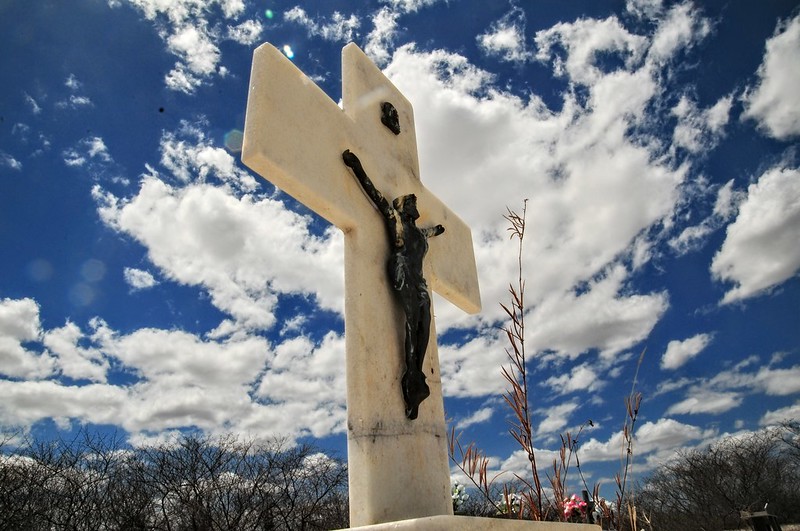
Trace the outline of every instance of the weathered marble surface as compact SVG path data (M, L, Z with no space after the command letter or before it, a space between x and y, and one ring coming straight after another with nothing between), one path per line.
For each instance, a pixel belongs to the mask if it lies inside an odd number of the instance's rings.
M447 232L431 240L424 273L432 289L471 314L481 309L471 232L469 227L421 184L412 106L355 44L344 47L342 60L343 88L341 108L272 45L264 44L255 51L251 78L242 155L244 164L340 228L345 234L345 314L348 454L351 525L356 526L427 516L452 514L445 424L434 323L424 368L432 395L421 404L418 420L406 420L400 381L404 367L404 318L385 275L388 247L383 221L341 159L345 148L357 153L376 185L388 199L410 193L417 194L420 214L419 226L443 224ZM396 135L380 122L380 104L389 100L398 111L401 133Z

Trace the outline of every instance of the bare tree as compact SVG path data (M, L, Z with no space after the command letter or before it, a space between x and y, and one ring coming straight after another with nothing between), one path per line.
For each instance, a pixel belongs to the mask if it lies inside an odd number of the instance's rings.
M348 527L347 473L344 462L324 455L310 445L290 446L284 440L261 443L240 440L232 436L210 438L190 433L150 447L130 448L116 435L101 437L84 430L73 439L42 442L25 441L23 445L15 446L0 438L0 530L87 530L91 529L180 531L189 530L297 530Z
M650 521L653 529L665 530L722 529L740 526L740 510L760 510L767 506L769 511L786 520L800 520L800 463L792 455L792 448L785 442L786 429L769 428L751 434L727 438L703 450L694 450L681 453L676 459L662 466L643 483L636 501L637 505Z

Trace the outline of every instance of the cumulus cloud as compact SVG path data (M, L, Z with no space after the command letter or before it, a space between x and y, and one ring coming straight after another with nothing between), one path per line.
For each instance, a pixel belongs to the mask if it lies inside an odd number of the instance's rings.
M5 298L0 301L0 374L10 378L39 379L49 375L54 371L55 361L45 352L38 352L30 350L24 345L39 340L42 333L39 316L39 308L37 303L32 299L27 298L18 300Z
M85 167L90 175L96 178L105 177L114 182L128 184L127 179L119 176L113 159L103 139L95 136L96 137L87 137L78 142L73 147L62 150L62 159L67 166L74 167Z
M347 18L341 13L335 10L331 17L330 22L323 19L319 21L311 19L303 8L297 6L284 13L284 19L298 24L306 28L307 32L312 36L317 36L330 41L342 41L347 42L352 41L360 24L359 18L352 14Z
M709 345L712 339L711 334L698 334L685 340L674 340L669 342L666 350L661 360L661 367L664 369L677 369L696 356Z
M388 7L383 7L371 17L373 28L368 34L364 48L364 52L378 65L385 65L391 56L390 51L394 44L394 40L397 29L398 20L400 16L399 12Z
M540 423L535 432L540 435L549 435L560 432L569 422L570 415L578 408L579 404L575 402L568 402L544 409L545 417Z
M615 16L604 20L588 19L580 19L572 23L560 23L548 29L538 31L534 37L537 48L536 59L543 62L553 61L555 75L568 76L574 83L591 84L603 77L602 65L598 64L600 53L614 54L620 58L629 70L641 60L648 43L645 37L628 32ZM567 52L566 59L556 51L563 46Z
M758 83L745 94L744 100L746 108L742 117L756 119L766 133L775 138L785 140L800 134L800 96L797 89L800 84L800 70L796 66L800 61L800 14L792 19L779 22L772 38L767 40L765 53L758 71Z
M106 382L106 374L110 367L108 361L97 348L83 348L79 344L84 335L78 326L68 321L63 327L47 331L44 335L42 342L56 359L60 371L63 375L75 380L88 380L101 383Z
M141 290L150 288L158 284L158 282L151 273L147 271L129 267L126 267L123 273L125 282L134 290Z
M181 330L142 329L126 334L113 330L101 319L92 319L88 333L72 323L50 330L41 330L36 303L30 299L5 300L0 303L0 355L5 376L25 378L29 381L0 380L0 423L7 426L27 426L50 417L65 429L73 421L119 425L135 437L166 430L196 427L214 433L224 429L263 438L309 434L320 437L344 430L344 399L343 336L330 333L318 343L298 336L274 347L263 338L245 335L220 339L203 338ZM110 364L129 376L120 383L110 383L106 377ZM20 342L40 347L45 354L39 355L30 351L20 352ZM74 380L89 380L95 383L76 385Z
M455 426L456 430L463 430L473 425L485 422L491 419L494 413L494 407L484 407L477 410L468 417L458 420Z
M587 364L582 364L576 367L570 367L561 375L552 377L546 380L545 384L551 388L555 394L561 395L579 391L590 392L597 389L603 385L602 381L598 379L597 373Z
M219 27L213 26L209 23L211 13L217 9L221 11L224 19L232 21L238 19L246 9L243 0L209 0L201 2L194 0L112 0L108 3L113 7L119 7L124 1L141 12L143 16L154 24L168 51L179 58L174 66L165 76L165 84L169 89L190 94L215 75L222 76L226 75L227 69L219 64L221 60L221 52L217 44L219 40L226 37L244 45L251 45L257 40L261 30L261 23L257 20L244 21L234 26L227 26L227 33L223 33Z
M675 54L677 50L688 49L706 37L711 32L711 25L709 21L700 15L693 3L689 1L673 5L662 18L650 45L649 55L651 60L658 62L669 61Z
M228 38L242 45L252 45L258 42L263 31L263 24L258 20L247 20L235 26L228 26Z
M655 422L645 422L635 430L635 451L640 464L637 468L639 472L652 468L672 456L678 451L697 445L717 434L712 430L705 430L693 425L679 422L673 419L663 418ZM580 450L580 459L582 463L599 462L619 460L625 445L621 430L612 434L607 441L602 441L592 438L586 441L581 441Z
M748 395L765 394L769 396L788 396L800 392L800 365L785 367L778 366L784 357L776 354L768 364L762 365L757 357L753 356L742 361L730 368L720 372L709 378L682 378L678 381L661 383L657 395L685 388L685 397L667 409L667 414L720 414L739 406Z
M394 9L401 13L412 13L441 1L443 0L384 0L388 4Z
M494 75L471 64L464 56L442 50L420 51L412 44L395 49L385 73L414 102L423 182L473 228L483 301L504 301L507 295L508 280L516 277L516 246L502 236L506 228L501 216L509 205L520 213L523 204L508 205L508 197L528 198L526 216L529 229L522 255L526 286L528 347L551 361L563 356L574 358L596 349L603 363L589 366L603 382L602 371L609 370L615 358L645 339L669 306L667 292L642 293L631 290L629 280L634 271L649 260L654 235L669 223L692 190L683 185L690 170L687 164L670 164L660 143L634 141L630 132L662 120L652 113L666 108L662 84L669 76L671 58L705 38L707 26L696 10L685 10L656 20L663 33L658 55L650 52L654 38L632 33L617 19L582 19L536 33L536 58L573 86L584 86L584 97L567 90L557 113L533 93L523 98L497 88ZM504 341L491 335L459 345L445 345L441 350L445 392L457 396L477 396L502 389L503 381L484 377L502 362ZM731 97L725 97L708 109L691 108L706 145L722 133L729 115ZM480 317L470 320L437 300L436 314L438 330L500 321L501 309L487 303ZM613 68L602 57L617 57ZM482 190L480 201L475 201L474 189Z
M800 248L797 244L800 239L800 169L775 167L763 173L756 183L749 186L746 200L742 203L735 221L728 226L725 241L714 257L711 266L711 272L716 280L735 284L723 297L722 304L743 300L764 293L795 275L800 267Z
M505 15L498 21L492 24L488 31L477 37L479 46L486 54L499 56L504 60L514 62L523 62L532 58L532 54L527 48L525 41L525 14L519 7L513 7L511 11Z
M663 0L628 0L626 3L626 10L639 18L656 18L663 10Z
M220 57L219 49L212 43L209 35L203 32L196 27L188 26L169 36L167 44L170 51L183 58L190 71L200 75L208 75L214 71Z
M266 197L251 195L257 184L248 173L236 166L230 154L209 142L191 126L184 124L182 132L165 134L162 139L161 165L170 172L164 181L152 166L142 180L138 191L133 197L119 198L97 185L93 191L101 218L108 226L135 239L147 249L149 259L167 279L207 290L214 305L234 319L236 326L251 329L269 329L275 322L274 310L280 293L290 293L316 297L323 309L341 312L343 302L342 261L342 237L336 229L330 228L321 236L312 235L309 230L310 219L288 210L282 202ZM309 264L304 268L296 268L297 263Z
M733 99L733 95L726 95L711 107L704 110L699 110L694 102L684 95L671 112L678 118L678 123L673 132L672 147L681 147L693 153L702 153L710 151L718 142L724 132L724 128L728 122Z
M160 144L161 158L160 162L173 176L184 182L196 181L203 182L212 177L219 179L237 189L247 192L255 191L258 185L254 178L237 164L232 155L223 148L215 145L207 139L205 133L197 126L184 121L177 132L164 132Z
M747 196L746 192L734 189L734 180L732 179L717 189L717 194L712 213L698 224L684 228L679 235L670 239L668 243L673 250L680 255L697 250L705 244L709 235L720 229L737 214L739 206Z
M733 392L719 392L696 389L689 397L678 403L674 404L667 409L666 415L685 414L698 414L702 413L719 414L730 410L739 406L742 402L743 398L741 394Z
M0 166L4 166L9 168L13 170L20 171L22 170L22 163L11 155L5 152L0 151Z
M42 108L34 98L30 94L26 93L24 95L26 103L31 107L31 110L34 115L38 115L42 112Z
M416 12L426 7L433 5L442 0L386 0L386 5L371 16L373 28L367 35L363 51L379 66L384 66L390 60L395 44L395 38L400 17L407 14Z
M775 410L767 411L762 417L758 423L762 426L771 426L780 424L783 422L794 420L800 418L800 403Z
M147 248L149 258L165 277L186 285L201 286L209 292L213 304L248 328L267 329L275 323L274 310L278 292L289 293L313 294L330 286L320 303L330 309L341 309L341 278L322 269L315 272L311 266L300 271L294 264L328 263L333 246L332 237L320 238L310 235L307 228L309 221L285 209L282 203L269 199L237 198L216 187L204 184L194 184L181 188L172 187L153 177L145 177L137 195L125 202L96 188L95 195L101 203L99 210L102 220L117 231L131 235ZM328 277L328 282L309 282L309 275ZM340 296L334 301L333 294Z
M71 73L66 80L64 84L72 91L76 91L82 87L82 83L79 81L75 75Z

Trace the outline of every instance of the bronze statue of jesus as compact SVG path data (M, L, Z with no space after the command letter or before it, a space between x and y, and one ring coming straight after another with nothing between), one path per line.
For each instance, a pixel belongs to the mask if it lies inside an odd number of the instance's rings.
M345 150L342 155L343 161L353 172L363 189L382 215L389 237L391 252L388 263L388 271L390 282L399 299L405 314L405 357L406 369L402 377L402 389L406 406L405 414L410 420L417 419L419 404L429 396L430 392L423 369L423 362L430 336L431 304L427 284L423 276L423 260L428 248L427 239L443 233L445 229L442 225L426 228L416 227L416 221L419 217L415 195L411 194L397 197L391 205L377 189L367 175L358 157L349 150Z

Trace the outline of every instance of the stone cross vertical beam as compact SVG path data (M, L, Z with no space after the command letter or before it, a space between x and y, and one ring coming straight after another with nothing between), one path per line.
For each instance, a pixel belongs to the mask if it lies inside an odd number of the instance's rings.
M386 264L390 252L384 222L342 160L342 151L349 149L357 154L375 185L389 201L401 195L413 193L418 197L419 227L443 224L447 232L431 239L424 272L431 288L467 312L474 313L481 309L471 232L468 226L422 185L420 180L413 111L408 101L354 43L344 47L342 54L342 109L271 44L264 44L254 52L241 160L246 165L342 230L345 236L345 315L348 455L351 527L427 516L452 514L445 422L434 324L423 367L432 393L421 405L417 420L406 419L400 381L404 370L404 317L388 281ZM381 103L390 102L397 109L401 133L396 135L381 123Z

